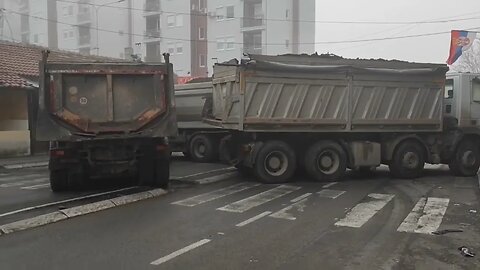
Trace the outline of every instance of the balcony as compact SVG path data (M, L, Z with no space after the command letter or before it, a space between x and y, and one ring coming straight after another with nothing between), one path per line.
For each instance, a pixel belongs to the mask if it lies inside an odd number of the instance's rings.
M263 29L265 28L265 20L262 15L262 17L246 17L241 20L241 30L244 31L249 31Z
M144 39L146 42L153 41L158 41L160 38L160 30L158 29L146 29L148 30L144 31Z
M80 35L78 39L78 46L80 47L84 47L88 46L88 48L91 44L91 36L89 35Z
M249 54L262 54L262 48L257 46L249 45L245 45L244 49L243 50L244 53Z
M147 0L144 5L144 16L154 15L155 14L159 14L160 12L160 4L159 0Z
M77 23L80 24L90 23L92 19L92 15L91 12L82 12L77 14Z

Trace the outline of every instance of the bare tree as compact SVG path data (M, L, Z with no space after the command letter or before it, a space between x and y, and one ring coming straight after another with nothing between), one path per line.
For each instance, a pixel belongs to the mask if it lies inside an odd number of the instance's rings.
M477 37L474 41L471 48L463 53L461 57L451 66L451 69L458 72L463 72L480 73L480 41Z

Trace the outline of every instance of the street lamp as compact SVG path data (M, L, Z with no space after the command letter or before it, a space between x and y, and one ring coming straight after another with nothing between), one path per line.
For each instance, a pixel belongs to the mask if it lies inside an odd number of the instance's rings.
M124 2L126 0L119 0L115 1L103 4L96 7L95 6L96 22L96 43L97 57L99 54L99 33L98 12L101 7L107 6L112 4Z

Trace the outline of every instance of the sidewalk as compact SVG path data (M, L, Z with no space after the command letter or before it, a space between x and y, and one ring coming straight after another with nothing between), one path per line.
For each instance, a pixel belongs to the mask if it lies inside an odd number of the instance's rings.
M27 156L23 157L1 158L0 159L0 169L19 169L24 168L39 167L43 167L48 165L48 162L49 158L47 154L39 154L41 155Z

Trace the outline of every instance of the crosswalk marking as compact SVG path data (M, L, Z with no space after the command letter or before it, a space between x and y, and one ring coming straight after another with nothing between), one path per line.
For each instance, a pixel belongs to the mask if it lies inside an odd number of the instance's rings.
M299 196L291 200L290 202L294 203L299 201L312 195L312 193L306 193L304 194Z
M316 193L321 197L333 199L335 199L345 193L345 191L337 190L323 189Z
M354 227L358 228L365 224L365 223L379 211L395 196L391 194L381 194L373 193L368 195L371 200L367 202L363 202L358 204L347 213L346 217L336 222L335 225L338 226Z
M49 180L49 178L41 178L32 180L25 181L21 181L8 183L2 184L1 183L0 188L5 188L16 187L31 184L45 182Z
M309 198L307 197L290 205L270 215L270 217L283 219L290 220L296 220L296 218L292 213L292 211L301 212L303 212L305 207L306 207L306 202Z
M21 181L34 178L41 177L41 176L45 177L45 175L39 174L31 174L29 175L16 175L12 176L0 177L0 182L17 181Z
M292 192L297 190L301 188L296 186L286 185L282 185L266 191L227 205L216 209L216 210L241 213L260 205L281 197Z
M271 211L266 211L264 212L246 220L235 225L238 227L241 227L251 223L264 217L272 213Z
M49 187L51 185L48 183L44 184L34 185L33 186L21 187L21 189L28 190L35 190Z
M241 183L237 184L210 192L202 194L189 198L179 201L173 202L173 204L192 207L201 204L217 199L236 193L242 191L255 187L261 185L257 183L250 183Z
M322 186L322 188L328 188L332 186L337 184L339 182L332 182L328 183Z
M449 199L445 198L437 198L431 197L427 198L423 197L417 203L409 214L398 228L397 231L402 232L411 232L418 233L429 234L437 230L441 223L444 215L447 209L449 203Z

